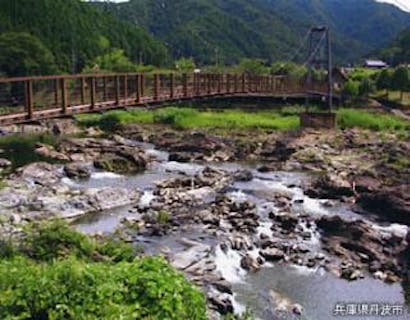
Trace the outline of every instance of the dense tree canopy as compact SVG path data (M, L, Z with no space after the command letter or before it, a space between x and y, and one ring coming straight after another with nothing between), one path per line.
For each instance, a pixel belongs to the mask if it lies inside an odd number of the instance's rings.
M1 0L0 5L0 34L10 32L25 32L29 33L38 39L37 44L42 43L42 52L48 51L54 55L54 59L60 71L65 72L77 72L89 64L98 56L103 55L108 51L101 39L106 38L112 48L118 48L124 51L124 55L134 62L149 64L160 65L168 62L167 49L158 41L154 39L145 31L131 24L122 21L107 12L103 12L89 3L78 0ZM23 55L36 54L28 50ZM29 49L26 43L24 48Z
M410 64L410 27L405 30L401 32L392 44L382 52L383 57L392 65L396 65L401 63L405 63Z
M46 46L36 37L24 32L7 32L0 35L0 69L5 75L12 76L48 74L57 72L54 56Z

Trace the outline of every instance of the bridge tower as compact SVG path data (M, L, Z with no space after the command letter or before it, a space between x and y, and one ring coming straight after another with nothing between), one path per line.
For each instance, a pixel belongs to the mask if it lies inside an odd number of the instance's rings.
M330 28L326 26L317 26L319 27L314 27L309 30L308 43L308 53L306 63L308 70L307 83L309 88L312 88L313 69L322 69L327 70L327 85L328 83L327 97L329 112L332 112L333 104L333 83L332 70L333 66L332 57L332 50L330 32Z

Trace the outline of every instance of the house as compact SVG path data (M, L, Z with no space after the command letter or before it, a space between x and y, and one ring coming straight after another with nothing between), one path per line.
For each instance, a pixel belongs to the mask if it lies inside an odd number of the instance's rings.
M385 62L381 60L365 60L364 67L366 68L379 69L383 69L388 67L388 64Z

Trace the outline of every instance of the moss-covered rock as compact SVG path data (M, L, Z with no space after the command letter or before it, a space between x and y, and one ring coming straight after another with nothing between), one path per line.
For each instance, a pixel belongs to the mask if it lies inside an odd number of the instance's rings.
M137 157L133 158L116 155L109 155L94 161L94 165L96 168L104 170L121 174L127 174L138 173L143 172L146 168L146 162L143 158Z

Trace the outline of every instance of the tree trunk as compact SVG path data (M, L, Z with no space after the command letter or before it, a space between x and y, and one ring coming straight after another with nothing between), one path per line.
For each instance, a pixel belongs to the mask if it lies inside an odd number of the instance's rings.
M404 91L400 91L400 100L402 103L404 95Z

